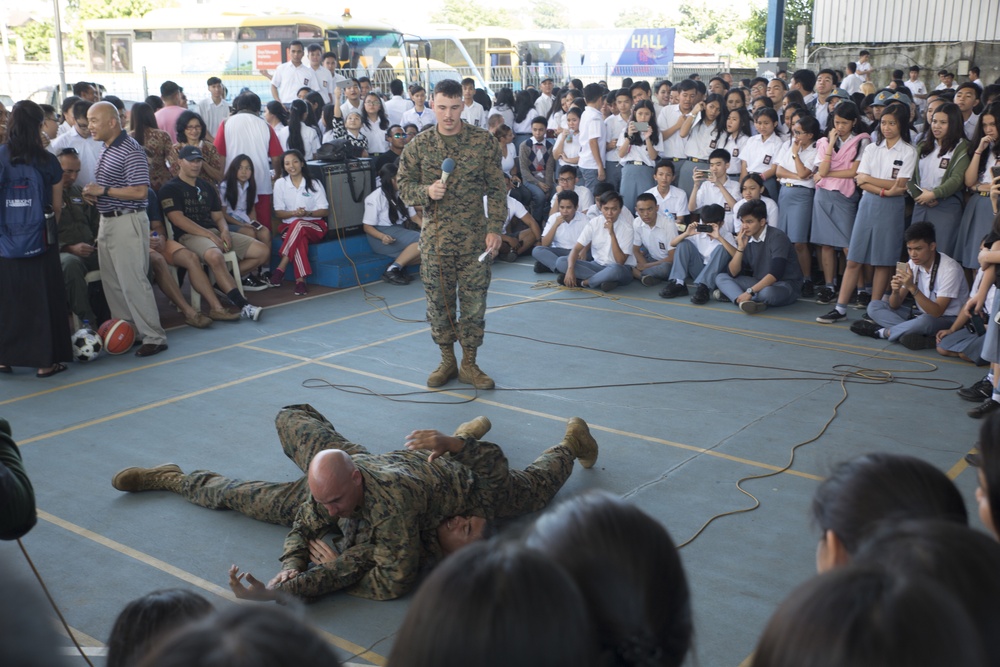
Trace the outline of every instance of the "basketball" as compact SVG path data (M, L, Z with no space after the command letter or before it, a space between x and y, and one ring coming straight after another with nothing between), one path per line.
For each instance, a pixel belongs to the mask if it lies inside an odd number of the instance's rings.
M98 333L104 341L105 348L109 354L116 355L125 353L132 347L135 339L135 331L131 324L123 320L117 319L112 319L103 323L99 328Z

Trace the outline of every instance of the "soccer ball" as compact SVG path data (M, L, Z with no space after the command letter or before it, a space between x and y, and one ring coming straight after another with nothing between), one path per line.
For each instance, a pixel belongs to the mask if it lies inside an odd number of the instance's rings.
M103 349L104 345L102 339L94 330L83 328L72 334L72 346L75 359L80 362L92 361L98 357Z

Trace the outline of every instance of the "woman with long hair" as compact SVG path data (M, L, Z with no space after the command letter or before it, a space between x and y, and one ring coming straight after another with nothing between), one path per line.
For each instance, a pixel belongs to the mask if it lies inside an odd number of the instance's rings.
M696 169L707 169L710 153L720 146L726 134L726 116L723 112L725 101L721 95L709 94L704 101L697 104L682 125L679 131L680 136L685 139L685 151L687 159L681 162L676 183L679 188L689 193L693 190L693 174Z
M200 177L214 184L218 184L223 178L224 159L219 154L212 142L206 140L207 127L200 115L192 111L183 111L177 119L176 128L177 143L173 145L169 159L171 174L176 177L179 173L179 152L183 146L189 145L199 149L203 157L203 164Z
M1000 103L994 103L983 111L980 117L971 143L972 151L964 179L966 186L974 193L967 204L960 224L955 257L966 269L974 270L979 267L978 256L978 242L991 228L995 213L989 196L991 184L995 177L994 171L1000 167Z
M411 277L405 273L406 266L419 264L420 258L419 242L422 219L412 207L407 207L398 193L396 177L398 170L398 164L390 163L383 166L379 173L381 185L365 198L364 230L368 237L369 244L373 252L393 258L392 262L382 275L383 280L391 284L401 285L411 283Z
M740 180L742 161L740 156L748 141L753 136L751 116L744 106L729 110L726 115L725 126L726 132L718 146L729 151L731 156L730 165L727 172L732 179ZM732 92L743 92L738 90Z
M270 228L261 224L257 219L255 206L257 202L255 170L252 159L243 153L233 159L220 184L220 198L223 204L223 213L231 232L243 234L260 241L267 247L269 254L272 248ZM268 269L258 270L258 275L251 274L243 279L244 288L252 290L265 288L269 285L270 273ZM261 267L268 267L271 262L267 261Z
M617 150L621 167L621 180L620 191L626 208L631 211L635 211L636 197L654 187L655 183L653 173L662 141L662 137L658 127L653 103L648 100L640 100L633 109L629 123L618 138ZM646 129L641 129L644 123Z
M801 295L807 298L814 296L815 291L811 277L811 250L809 245L815 189L814 175L817 150L815 141L821 137L819 122L807 112L790 125L792 138L778 155L776 177L780 186L778 203L780 212L778 226L794 245L804 279Z
M367 140L367 150L372 157L382 154L389 150L386 132L389 128L389 121L381 99L376 93L370 93L364 98L361 132Z
M534 101L530 92L526 90L521 90L515 95L514 112L514 122L511 126L514 133L514 148L516 153L522 143L531 138L531 122L535 116L534 105Z
M167 164L171 154L173 144L168 134L158 128L153 108L148 104L141 102L133 105L130 116L130 129L129 133L143 148L148 158L151 186L157 192L172 176Z
M325 219L329 211L329 205L322 182L312 179L306 168L306 161L301 152L292 149L285 152L282 157L282 176L274 184L274 214L282 223L279 229L283 241L279 251L281 258L271 277L271 286L280 287L289 264L292 263L295 282L295 296L307 295L306 279L312 272L308 257L308 244L322 241L328 229Z
M502 116L506 125L512 127L514 123L514 113L515 99L513 91L509 87L505 87L498 90L496 94L496 104L489 110L488 117L498 115Z
M288 126L289 117L288 112L282 104L275 100L271 100L266 105L263 117L265 121L269 124L274 131L283 150L287 150L288 138L289 131Z
M310 112L307 103L302 100L293 100L289 108L288 136L286 150L296 150L302 154L308 162L320 147L321 142L317 132L307 123L307 117Z
M15 103L8 118L6 142L0 146L0 172L7 174L24 169L35 172L28 178L41 181L41 201L30 202L33 217L41 218L37 223L41 237L41 251L26 257L0 257L0 373L12 373L12 366L34 367L38 378L47 378L68 369L64 363L73 359L70 337L69 314L57 242L52 238L62 207L62 169L58 159L43 148L40 129L45 115L36 103L27 100ZM24 190L30 194L33 190L29 187Z

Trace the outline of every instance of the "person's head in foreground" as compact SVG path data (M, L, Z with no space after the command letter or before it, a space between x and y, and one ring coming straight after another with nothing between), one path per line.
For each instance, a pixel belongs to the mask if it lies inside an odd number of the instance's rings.
M118 615L108 640L107 667L130 667L149 651L156 642L166 634L190 621L204 617L213 611L212 605L201 595L182 589L166 589L152 592L128 603Z

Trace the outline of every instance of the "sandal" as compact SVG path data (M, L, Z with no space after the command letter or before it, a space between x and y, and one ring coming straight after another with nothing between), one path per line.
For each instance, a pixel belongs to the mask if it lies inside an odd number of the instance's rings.
M39 371L35 374L37 378L48 378L53 376L69 369L66 365L59 363L55 363L51 369L45 372Z

